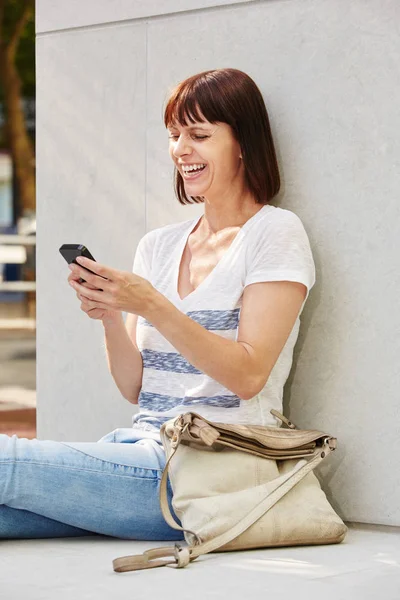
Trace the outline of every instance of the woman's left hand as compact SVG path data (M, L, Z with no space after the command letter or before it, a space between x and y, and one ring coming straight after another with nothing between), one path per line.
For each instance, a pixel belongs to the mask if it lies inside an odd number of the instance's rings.
M78 275L99 290L91 290L76 282L70 282L71 286L83 296L89 300L92 308L101 308L118 310L138 315L144 317L149 308L154 297L157 292L148 280L133 273L113 269L85 257L77 257L76 261L82 265L81 267L71 263L73 273ZM87 269L94 272L90 273Z

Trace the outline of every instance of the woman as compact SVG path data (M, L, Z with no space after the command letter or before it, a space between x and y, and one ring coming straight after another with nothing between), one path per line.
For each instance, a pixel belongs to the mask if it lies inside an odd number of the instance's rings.
M282 391L291 367L293 350L299 332L299 317L315 280L315 269L308 238L300 219L292 212L269 204L280 188L279 172L267 112L259 89L250 77L234 68L202 72L180 83L173 91L166 105L164 118L169 137L169 152L175 167L175 192L180 203L204 203L204 213L199 217L148 232L138 243L132 273L126 273L86 259L67 277L88 317L103 321L109 369L124 398L140 407L133 419L133 427L113 430L96 443L74 443L21 439L0 435L0 537L11 538L76 536L100 534L131 539L162 540L183 540L183 534L167 526L159 509L159 486L166 459L158 431L163 422L191 409L214 421L280 426L270 412L272 407L282 412ZM170 484L168 490L171 509L172 490ZM121 312L128 313L125 324Z

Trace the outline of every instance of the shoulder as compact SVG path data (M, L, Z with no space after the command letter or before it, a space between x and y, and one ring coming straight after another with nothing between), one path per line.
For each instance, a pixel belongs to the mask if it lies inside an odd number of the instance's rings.
M298 215L291 210L273 206L271 204L271 209L262 216L251 230L249 237L249 250L257 250L262 246L269 246L272 244L285 245L292 243L297 243L308 244L309 242L307 233L302 221Z
M258 227L260 230L271 229L283 230L288 228L291 229L304 229L302 221L298 215L291 210L271 205L271 209L259 220Z
M315 279L315 267L310 242L302 221L297 214L290 210L274 207L274 209L266 212L257 224L258 228L249 238L246 251L246 265L247 271L246 284L258 281L269 281L280 279L294 281L305 282L311 288Z

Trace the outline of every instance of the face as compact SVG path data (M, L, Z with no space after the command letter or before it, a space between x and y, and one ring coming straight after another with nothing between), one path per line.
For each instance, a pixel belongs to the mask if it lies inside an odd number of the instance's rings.
M183 179L187 196L201 196L210 197L225 194L233 185L237 185L244 177L243 161L239 158L241 154L240 146L233 134L231 127L224 122L212 123L206 121L202 122L190 123L186 126L182 126L178 123L171 124L168 128L169 140L169 153ZM201 169L189 170L183 168L190 165L201 166Z

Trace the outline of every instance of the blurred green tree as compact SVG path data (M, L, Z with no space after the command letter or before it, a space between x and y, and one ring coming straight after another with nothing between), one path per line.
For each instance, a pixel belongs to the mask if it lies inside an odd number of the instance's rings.
M10 150L15 171L19 198L22 212L28 210L35 211L35 155L34 144L27 130L23 99L35 97L35 28L34 13L35 5L34 0L0 0L0 101L3 111L3 130L0 145L5 146Z

